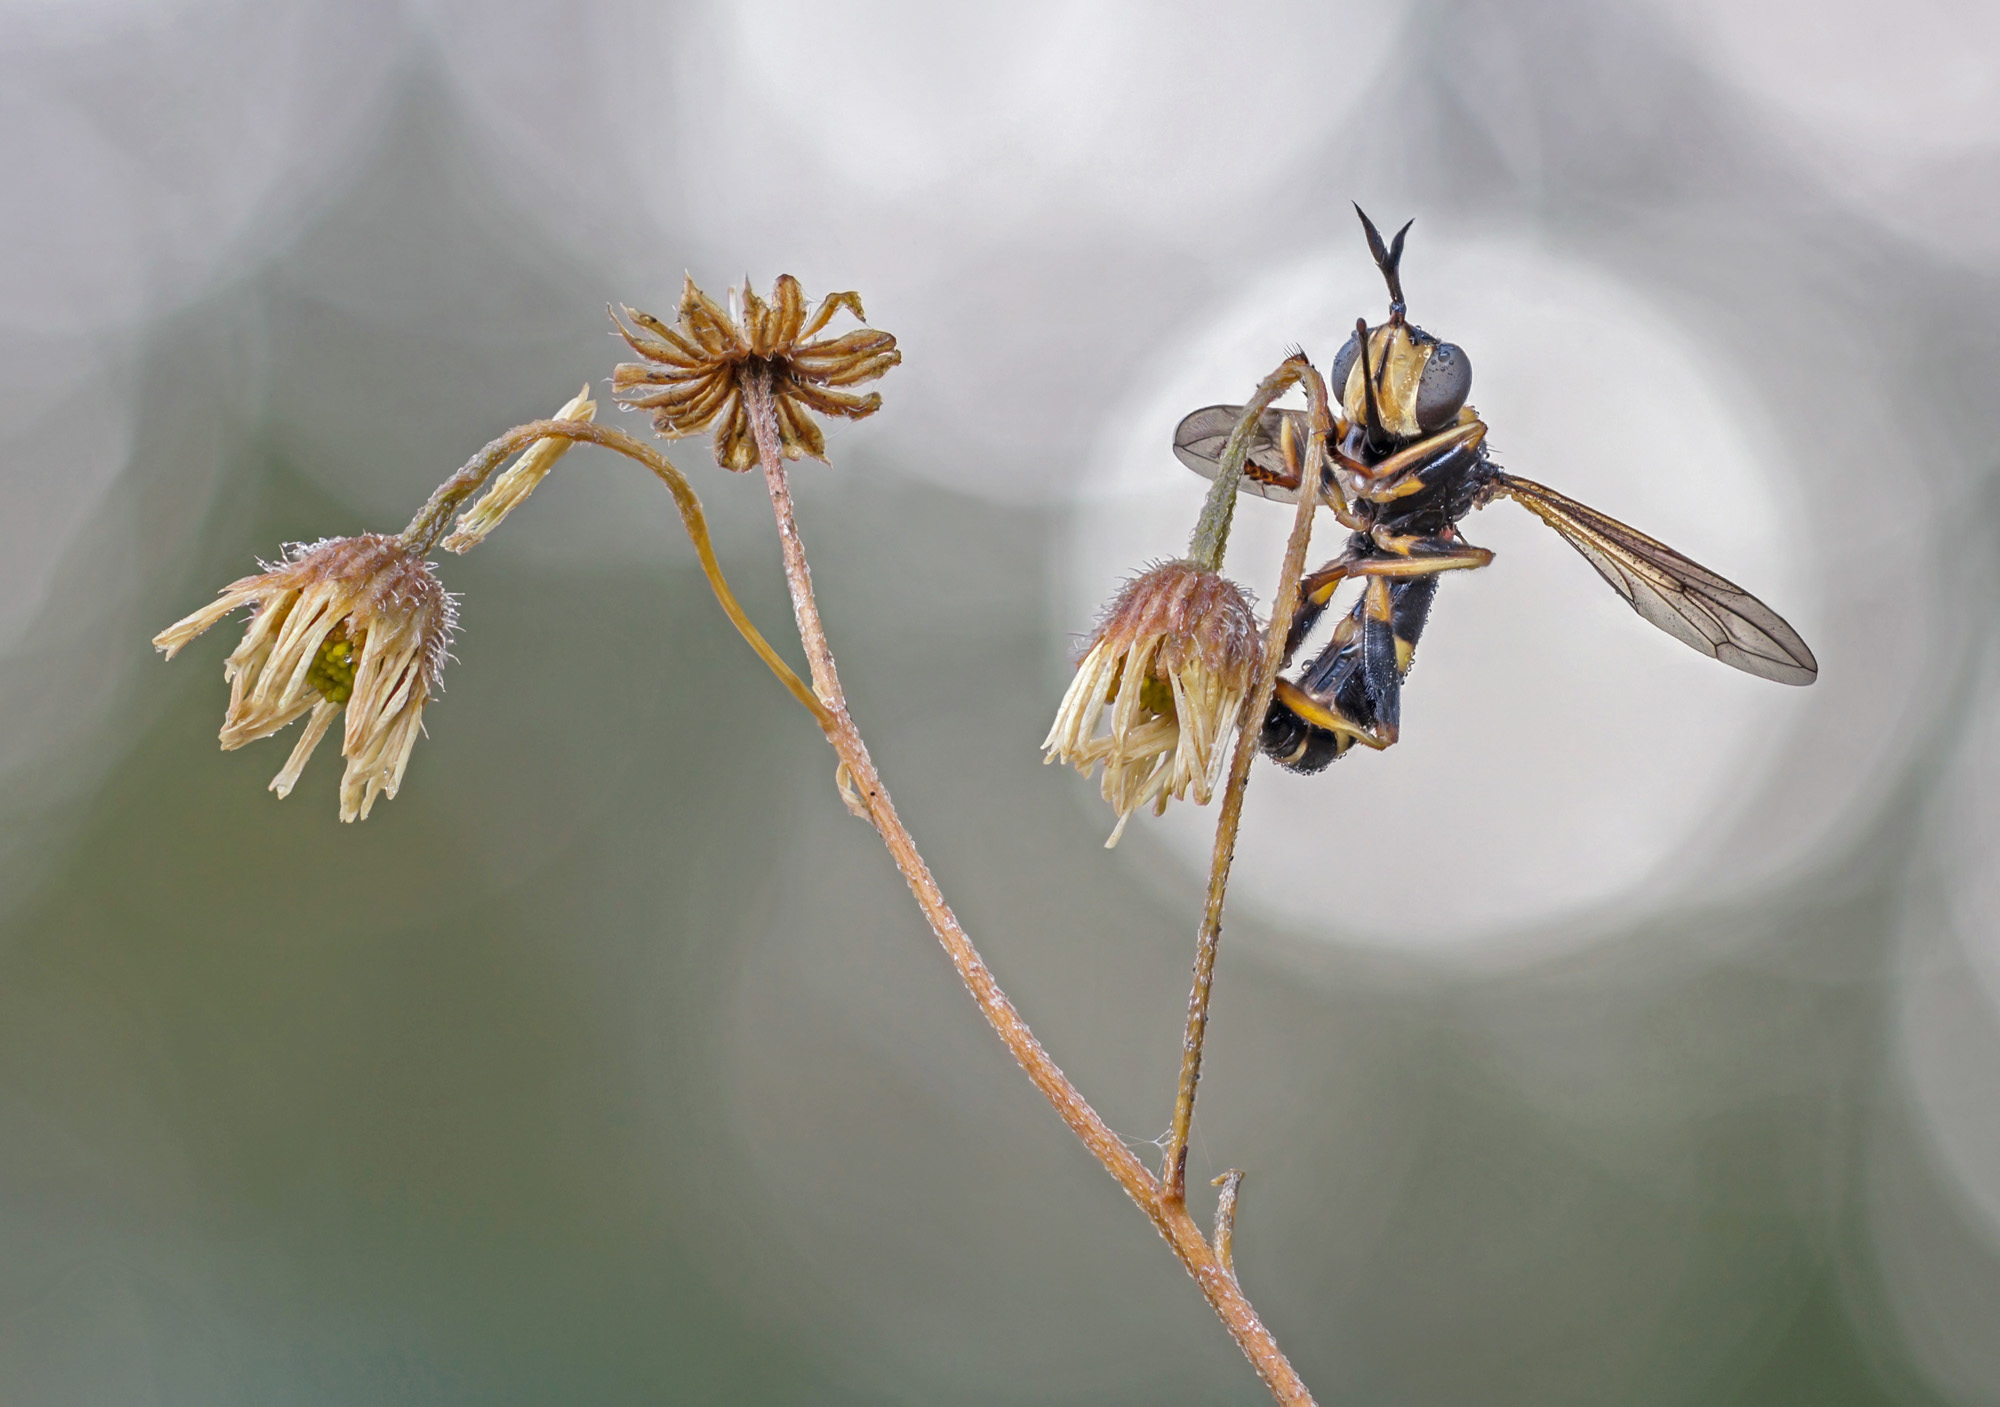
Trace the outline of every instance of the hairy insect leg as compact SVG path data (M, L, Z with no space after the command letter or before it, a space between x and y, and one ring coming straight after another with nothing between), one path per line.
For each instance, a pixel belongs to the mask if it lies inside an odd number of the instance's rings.
M1388 503L1422 492L1443 474L1463 467L1480 454L1486 431L1484 423L1474 418L1418 441L1372 466L1364 466L1347 455L1338 456L1341 466L1356 476L1355 491L1360 498L1375 503Z
M1291 681L1280 679L1275 686L1274 707L1281 705L1304 723L1333 735L1343 740L1334 755L1344 752L1347 744L1356 742L1376 750L1383 750L1394 745L1398 738L1350 718L1334 704L1315 698Z
M1415 639L1435 588L1434 579L1424 579L1421 584L1422 599L1417 626L1406 633L1398 629L1399 607L1414 588L1414 583L1394 589L1388 576L1371 576L1361 604L1361 674L1370 704L1374 736L1385 740L1385 747L1399 738L1401 681L1414 654Z
M1478 569L1491 563L1493 552L1466 544L1454 534L1450 538L1391 534L1377 528L1371 537L1378 547L1397 555L1386 557L1363 557L1352 549L1308 575L1301 581L1300 604L1287 638L1282 662L1288 666L1306 637L1319 622L1341 582L1351 578L1385 578L1408 579L1454 570ZM1351 630L1335 642L1342 645L1352 638Z
M1406 579L1439 574L1446 571L1479 569L1491 563L1494 555L1491 550L1464 544L1445 544L1434 538L1423 538L1415 541L1425 549L1412 555L1367 559L1351 566L1346 575L1358 577Z
M1361 559L1351 550L1302 579L1300 590L1300 602L1287 636L1281 667L1289 665L1298 648L1323 615L1340 583L1347 578Z

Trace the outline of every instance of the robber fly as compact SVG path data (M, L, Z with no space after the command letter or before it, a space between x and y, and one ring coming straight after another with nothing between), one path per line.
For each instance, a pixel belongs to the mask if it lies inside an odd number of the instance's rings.
M1345 492L1325 496L1352 533L1341 556L1305 577L1284 657L1288 665L1345 580L1361 579L1364 590L1322 651L1291 678L1281 677L1261 731L1262 750L1291 771L1316 773L1357 744L1384 749L1398 741L1401 688L1432 604L1440 573L1485 567L1493 554L1466 541L1457 526L1468 513L1504 496L1517 501L1567 540L1644 619L1703 653L1761 678L1794 685L1810 684L1818 674L1814 655L1795 631L1759 599L1654 539L1538 483L1504 473L1488 456L1485 425L1466 403L1472 379L1464 350L1408 322L1398 272L1409 223L1387 244L1357 204L1370 249L1389 289L1388 321L1370 329L1363 318L1332 363L1330 383L1341 404L1325 457L1304 455ZM1309 444L1306 417L1297 411L1262 412L1241 491L1294 502L1303 478L1299 446ZM1174 453L1190 468L1212 479L1241 407L1213 405L1185 416L1175 433Z

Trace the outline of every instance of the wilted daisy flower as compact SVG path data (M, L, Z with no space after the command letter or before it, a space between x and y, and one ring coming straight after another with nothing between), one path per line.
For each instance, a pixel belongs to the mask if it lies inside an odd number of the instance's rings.
M1156 565L1123 586L1102 617L1044 743L1045 761L1066 760L1086 775L1103 763L1102 793L1119 817L1106 847L1115 845L1132 813L1149 804L1161 815L1170 799L1211 800L1254 669L1261 635L1247 598L1234 583L1185 560ZM1096 731L1107 706L1111 713L1106 733Z
M813 339L842 307L864 320L859 294L850 291L828 295L808 319L806 298L796 278L780 276L768 303L743 286L740 314L732 317L687 279L677 329L629 306L622 309L632 328L614 318L621 336L647 362L619 364L613 371L613 393L628 407L651 409L658 432L678 438L715 427L715 458L728 469L744 471L760 462L745 397L748 377L768 372L783 457L825 459L824 438L811 413L861 419L880 408L880 394L859 395L839 389L873 380L901 361L893 335L864 327L837 338Z
M341 706L348 707L342 752L347 761L339 802L342 821L366 818L377 795L395 796L420 728L422 709L437 684L454 622L453 604L426 562L394 537L370 534L291 547L284 561L224 588L218 600L157 635L153 643L169 657L239 606L254 608L244 638L224 663L231 693L220 738L225 751L268 736L310 711L305 729L270 789L286 797Z

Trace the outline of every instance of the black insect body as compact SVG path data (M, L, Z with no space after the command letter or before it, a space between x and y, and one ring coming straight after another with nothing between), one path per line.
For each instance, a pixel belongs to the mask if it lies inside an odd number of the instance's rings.
M1317 772L1358 743L1381 750L1398 741L1401 690L1443 572L1485 567L1493 554L1468 543L1457 530L1460 519L1498 497L1512 497L1565 538L1641 616L1699 651L1760 677L1797 685L1812 683L1818 668L1809 647L1785 621L1750 594L1642 533L1537 483L1504 473L1487 456L1485 425L1468 405L1471 365L1463 350L1407 322L1398 271L1408 224L1386 246L1364 212L1360 218L1391 295L1390 318L1374 329L1361 321L1330 367L1341 410L1324 457L1305 455L1340 492L1326 497L1351 534L1343 554L1306 577L1286 650L1287 664L1327 609L1341 582L1360 578L1364 590L1322 651L1291 679L1281 678L1261 731L1262 750L1292 771ZM1263 411L1241 491L1293 502L1303 478L1297 446L1309 444L1306 416L1297 411ZM1241 407L1210 406L1186 416L1175 433L1174 452L1190 468L1212 478Z

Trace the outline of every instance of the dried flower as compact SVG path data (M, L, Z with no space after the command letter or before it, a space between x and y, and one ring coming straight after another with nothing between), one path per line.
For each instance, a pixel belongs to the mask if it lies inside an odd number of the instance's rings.
M837 338L812 339L842 307L865 321L859 294L848 291L827 296L808 320L806 298L796 278L780 276L769 304L743 286L740 316L727 313L687 279L681 303L678 330L628 306L622 310L633 328L613 317L620 335L647 362L619 364L613 371L613 392L627 407L651 409L657 431L672 438L695 434L715 426L715 458L728 469L743 471L759 461L748 407L749 377L768 373L783 457L825 459L824 438L811 413L861 419L880 408L880 394L857 395L840 389L876 379L901 360L893 335L864 327Z
M1115 845L1132 813L1149 804L1161 815L1170 799L1211 800L1254 671L1260 635L1249 601L1233 582L1184 560L1158 564L1127 583L1108 607L1092 637L1047 738L1045 762L1062 759L1087 776L1098 762L1103 764L1102 792L1119 817L1106 847ZM1108 733L1096 734L1105 707L1111 710Z
M304 732L270 788L286 797L338 711L347 706L343 752L347 762L339 797L342 821L366 818L377 795L395 796L421 725L423 707L437 684L454 622L453 604L427 563L395 537L370 534L292 546L283 562L226 586L216 601L157 635L153 643L171 659L181 647L242 605L254 607L243 639L224 664L231 695L219 739L225 751L268 736L310 711Z
M574 443L569 439L550 437L536 441L491 485L470 510L460 516L454 531L439 544L445 549L461 555L485 539L535 488ZM586 385L551 418L556 420L593 421L597 408Z

